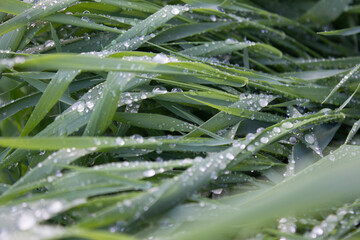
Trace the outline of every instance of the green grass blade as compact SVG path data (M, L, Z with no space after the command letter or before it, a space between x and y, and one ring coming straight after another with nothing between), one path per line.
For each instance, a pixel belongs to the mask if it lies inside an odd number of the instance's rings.
M81 222L79 226L86 227L100 227L121 220L125 226L137 220L140 216L144 217L148 217L156 215L166 210L171 208L188 197L201 187L208 183L212 179L216 179L219 173L227 167L235 165L261 149L268 143L273 142L287 135L294 130L316 122L327 121L344 118L343 114L333 113L328 115L319 114L315 116L286 120L269 128L265 131L258 133L251 141L234 143L232 147L214 154L210 154L205 158L201 158L196 161L193 166L188 169L178 177L168 181L161 186L146 194L135 198L131 202L130 207L126 213L122 214L125 205L123 204L106 208L97 214L98 218L95 220L91 219L87 219ZM280 129L280 132L272 130L276 127ZM139 209L142 209L139 214Z
M360 149L356 146L343 146L332 154L326 157L287 180L269 189L254 196L246 201L241 201L241 197L231 197L225 200L231 207L227 210L223 208L220 218L216 218L200 228L196 224L197 230L190 226L182 230L189 233L181 236L181 239L185 238L208 239L208 237L220 236L231 231L232 226L246 224L247 228L258 226L265 223L276 216L284 216L295 213L294 204L296 203L296 212L303 213L317 207L328 207L332 204L337 204L353 200L359 193L359 189L356 184L359 180L359 176L353 168L354 164L358 164L355 156ZM178 235L171 239L180 239ZM208 226L213 222L211 229ZM328 171L323 171L324 167Z
M100 99L96 104L93 112L90 118L84 133L85 136L89 136L98 135L105 131L111 122L113 118L117 108L117 104L119 100L121 91L125 90L129 82L136 76L133 74L118 72L109 72L108 76L103 88L102 95Z
M339 83L334 87L327 97L323 100L322 104L326 102L341 86L345 84L348 79L360 68L360 64L358 64L352 69L351 70L351 71L343 77Z
M336 30L331 31L319 32L317 33L326 36L349 36L357 34L360 32L360 27L350 27L352 28L348 28Z
M51 29L51 33L56 49L58 53L62 52L61 47L61 45L57 34L55 29L51 23L50 25Z
M319 24L325 24L334 20L340 16L341 14L351 2L350 0L320 0L311 8L303 15L301 17L299 20L303 22L313 22Z
M42 18L52 14L76 2L76 0L66 0L59 2L55 2L49 1L36 4L31 8L28 9L24 11L18 15L5 22L0 25L0 35L2 35L13 30L21 27L26 25L29 22L31 22Z
M73 79L78 75L80 71L72 70L74 71L59 70L55 75L45 90L43 94L32 113L21 134L21 136L27 136L39 123L45 116L49 111L61 97Z
M116 50L117 45L123 45L124 42L132 39L137 36L144 36L148 35L174 17L178 16L177 15L189 10L189 7L179 6L174 6L168 5L161 9L144 20L126 32L122 34L117 38L113 40L111 44L106 47L109 48L115 48Z
M173 132L176 131L183 132L187 132L191 131L196 128L194 125L184 121L179 120L175 118L166 116L165 115L155 114L137 113L133 113L117 112L114 117L114 120L123 122L131 125L145 128L154 129Z
M170 139L164 138L157 138L149 137L151 138L121 137L66 137L68 138L60 137L38 137L30 138L24 137L22 138L0 138L0 146L26 149L33 150L55 150L73 147L77 149L90 149L96 148L96 150L116 148L127 148L131 147L138 148L145 148L154 149L158 146L175 144L179 145L199 146L204 145L213 146L217 146L231 143L233 140L215 140L207 138L179 138L179 137Z

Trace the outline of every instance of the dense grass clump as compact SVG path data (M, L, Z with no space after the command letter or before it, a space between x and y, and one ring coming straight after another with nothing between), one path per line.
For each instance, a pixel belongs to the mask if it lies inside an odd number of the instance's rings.
M360 140L357 132L360 127L359 41L356 34L360 32L359 22L360 0L271 0L214 0L152 1L88 0L0 0L0 218L0 239L209 239L347 239L359 237L360 205Z

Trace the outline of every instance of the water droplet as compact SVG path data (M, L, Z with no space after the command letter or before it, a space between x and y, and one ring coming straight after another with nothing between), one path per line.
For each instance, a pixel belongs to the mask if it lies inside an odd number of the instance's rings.
M290 122L284 122L282 125L283 128L287 128L288 129L293 127L293 124Z
M309 144L314 144L315 140L314 136L310 134L306 134L304 140L305 138L305 141Z
M226 154L226 158L230 160L233 160L235 158L233 154L229 152L227 153Z
M34 216L26 213L21 215L17 222L17 225L20 230L25 231L30 229L35 226L36 222L36 220Z
M322 235L323 233L323 229L321 227L317 226L315 226L312 231L314 234L318 235Z
M268 101L265 99L260 99L259 101L259 105L262 107L266 107L268 105Z
M292 135L289 139L290 142L292 143L296 143L297 141L295 137L293 136Z
M120 146L122 146L126 143L125 142L121 137L117 137L115 140L116 144Z
M127 41L126 41L123 43L124 47L129 48L130 47L130 43Z
M86 105L89 109L93 109L94 105L94 102L90 101L88 101L87 100Z
M87 17L83 16L82 18L81 16L81 20L85 22L89 22L91 20Z
M138 134L134 134L131 138L135 140L137 143L143 143L144 140L142 136Z
M129 199L125 199L123 202L124 205L128 207L130 207L132 203L131 202Z
M217 19L215 15L211 15L210 18L211 21L216 22Z
M180 11L178 8L173 8L171 11L172 14L177 15L181 12Z
M162 53L158 54L156 54L153 58L152 60L157 63L161 63L164 64L170 62L170 60L168 56Z
M151 169L144 171L143 174L144 177L151 177L155 175L156 174L155 170Z
M263 143L268 143L269 141L270 140L266 137L261 137L260 142Z
M170 91L173 92L182 92L184 91L180 88L174 88Z
M275 133L280 133L281 131L281 129L277 127L274 127L272 131Z
M85 108L83 103L79 103L77 106L76 110L80 113L82 113L84 111L84 107Z
M63 206L62 202L58 201L55 201L49 205L48 209L50 213L57 213L63 210Z
M250 141L255 139L255 135L253 133L249 133L248 135L247 133L246 140Z
M228 44L235 44L239 42L237 40L228 38L228 39L225 40L225 43Z
M255 151L255 146L253 145L249 145L247 148L248 151L253 152Z
M218 195L222 193L223 189L221 188L217 189L213 189L211 192Z
M159 94L163 94L167 93L167 92L166 88L162 87L156 87L151 91L154 93Z

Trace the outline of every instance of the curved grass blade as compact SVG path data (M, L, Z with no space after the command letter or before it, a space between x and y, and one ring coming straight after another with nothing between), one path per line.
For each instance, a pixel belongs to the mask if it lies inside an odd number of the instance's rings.
M339 83L334 87L327 97L323 100L322 104L326 102L341 86L345 84L348 79L360 68L360 64L358 64L352 69L351 70L351 71L343 77Z
M204 222L200 228L198 224L193 224L196 228L184 226L181 230L188 234L175 236L170 239L182 239L186 238L193 239L207 239L214 236L217 238L224 234L228 234L231 229L238 231L233 226L245 225L247 229L259 227L275 217L288 215L297 212L301 214L311 214L312 209L320 207L323 208L332 206L332 204L338 205L344 202L353 201L360 192L357 183L360 179L355 166L360 163L356 160L356 156L359 152L359 146L343 146L331 154L305 169L294 176L289 178L273 187L252 196L244 201L245 196L241 195L224 198L222 203L226 203L228 207L222 208L218 213L217 218L202 218L212 220ZM198 216L205 216L210 215L201 210Z
M154 129L173 132L176 131L183 132L187 132L191 131L196 128L195 125L189 123L184 121L179 120L175 118L166 116L165 115L155 114L137 113L133 113L117 112L114 117L114 120L123 122L130 125L145 128Z
M37 79L27 78L23 78L24 81L28 83L32 86L38 90L42 92L45 92L48 86L49 85ZM61 101L69 105L73 104L76 101L73 99L69 96L65 94L64 94L58 99Z
M14 30L5 34L1 36L0 37L0 50L1 50L12 52L10 51L15 52L18 48L20 44L21 40L24 35L26 29L27 28L23 27L16 30ZM4 53L0 53L0 59L9 57L9 54Z
M294 72L290 72L281 74L282 77L299 78L305 80L315 80L327 78L331 77L348 72L350 70L339 70L335 69L333 70L322 70L308 71Z
M231 26L235 23L223 22L217 22L211 23L203 22L201 23L192 23L177 25L175 25L161 32L154 37L154 38L150 41L158 44L172 41L192 36L199 33L204 33L208 31L214 31L220 29L226 28Z
M46 158L46 160L39 164L33 169L28 172L18 181L11 186L6 192L2 194L0 198L0 202L6 202L10 200L14 197L13 194L14 192L22 196L23 192L19 193L17 192L17 188L35 181L43 179L50 175L52 175L57 171L63 168L55 164L62 164L64 165L69 164L77 159L90 153L95 151L96 149L91 150L87 149L78 149L74 150L68 149L64 149L56 152ZM25 190L28 191L28 189Z
M236 40L230 39L225 40L227 41L218 41L204 44L199 46L188 48L179 53L194 56L215 56L223 54L229 53L247 48L252 49L257 52L264 55L271 56L281 57L282 53L278 50L270 45L252 42L249 41L245 42L239 42Z
M192 195L196 190L205 185L212 179L216 179L219 173L228 167L234 166L258 151L268 144L284 137L294 130L305 127L312 124L327 121L340 120L344 118L344 114L334 113L327 115L319 114L300 118L288 119L280 123L274 125L250 139L240 142L234 143L234 145L226 150L211 154L204 158L199 158L195 160L194 164L179 176L163 183L160 187L154 189L145 194L131 200L131 203L125 206L123 203L116 206L111 206L102 210L97 213L97 219L86 219L79 223L79 226L86 227L98 227L107 225L116 222L125 227L141 218L144 219L157 215L173 207ZM127 211L122 210L126 207Z
M349 36L354 35L360 33L360 27L356 26L357 27L346 28L337 30L321 32L318 32L318 34L326 36Z
M254 103L252 107L256 110L249 110L241 108L237 108L236 103L231 106L219 106L203 101L197 99L192 97L188 97L203 104L219 110L226 113L234 115L239 117L246 118L253 120L258 120L268 122L275 122L275 123L283 120L285 118L268 113L264 113L256 111L267 105L268 101L268 99L272 98L272 95L267 98L264 97L260 102L259 105L255 104ZM265 105L260 105L263 103Z
M36 93L20 98L16 99L15 101L4 105L0 107L0 121L4 120L12 116L23 109L30 107L35 106L41 97L41 93Z
M126 89L130 82L135 76L135 74L118 72L109 72L100 98L95 105L93 112L91 116L84 132L84 136L89 136L98 135L105 131L111 122L115 113L117 108L117 104L120 98L120 93Z
M18 15L1 24L0 25L0 35L2 35L13 30L21 27L26 25L29 22L35 21L36 20L50 15L76 2L76 0L64 0L59 2L53 1L47 1L36 4L32 7L22 12Z
M127 1L107 0L102 0L102 3L105 3L111 5L120 7L124 9L130 9L137 10L143 12L151 12L149 13L155 12L160 9L160 6L152 2L142 0L140 1L133 1L129 2Z
M326 24L338 18L351 2L351 0L320 0L311 8L304 14L299 18L300 21L305 22L311 22L319 24Z
M27 136L40 122L55 104L61 97L73 79L78 75L80 71L76 70L69 71L67 70L59 70L55 75L46 88L44 92L32 113L23 130L20 136Z
M360 120L359 120L355 122L352 127L346 139L344 144L348 144L352 139L358 131L360 128Z
M89 119L95 104L98 100L100 93L103 88L103 84L99 84L93 88L87 93L82 96L77 102L64 112L43 130L38 134L34 137L64 136L70 135L86 124ZM121 94L120 99L118 106L122 106L130 101L135 102L161 94L162 93L145 92L140 93L125 93ZM0 163L0 168L3 168L19 161L19 159L26 159L27 151L17 149L10 155Z
M149 16L149 17L133 27L129 30L122 34L117 38L110 43L105 49L116 49L118 45L123 45L123 43L138 36L144 36L148 35L174 17L184 12L189 10L189 7L181 6L175 6L167 5L153 14Z

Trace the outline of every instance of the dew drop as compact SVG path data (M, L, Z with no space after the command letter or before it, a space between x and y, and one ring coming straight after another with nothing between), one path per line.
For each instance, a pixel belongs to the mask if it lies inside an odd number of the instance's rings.
M76 112L82 113L84 111L84 107L85 108L83 103L79 103L76 109L78 111Z
M213 189L211 192L217 195L221 194L223 190L224 189L220 188L218 189Z
M225 40L225 43L228 44L235 44L239 42L234 39L231 39L229 38Z
M255 151L255 146L253 145L249 145L247 148L248 151L253 152Z
M167 90L163 87L156 87L151 91L154 93L159 94L163 94L167 93Z
M306 134L304 140L305 138L305 141L309 144L314 144L315 140L314 136L313 136L310 134Z
M151 177L155 175L156 174L155 170L151 169L144 171L143 174L144 177Z
M178 8L173 8L171 11L172 14L177 15L181 12L180 11Z
M89 109L93 109L94 105L94 102L90 101L88 101L87 100L86 105Z
M293 127L293 124L290 122L284 122L282 125L283 128L287 128L288 129Z
M235 158L233 154L229 152L227 153L226 154L226 158L230 160L233 160Z
M280 133L281 131L282 130L278 127L274 127L272 131L275 133Z
M62 202L58 201L55 201L49 205L48 209L50 213L57 213L63 210L63 206Z
M259 105L262 107L266 107L268 105L268 101L265 99L260 99L259 101Z
M156 54L153 58L152 60L157 63L162 63L162 64L170 62L170 60L168 56L162 53L158 53L160 54Z
M263 143L268 143L269 141L270 140L266 137L261 137L260 142Z
M322 235L323 233L323 229L321 227L317 226L315 226L312 231L314 234L318 235Z
M122 146L126 143L125 142L121 137L117 137L115 140L116 144L120 146Z
M18 220L17 223L18 228L23 231L29 230L30 229L35 226L36 222L36 220L34 216L30 214L22 214Z

